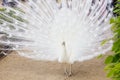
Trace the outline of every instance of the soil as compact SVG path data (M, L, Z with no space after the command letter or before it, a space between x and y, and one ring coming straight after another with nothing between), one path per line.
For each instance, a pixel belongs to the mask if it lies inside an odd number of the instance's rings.
M33 60L20 56L15 52L12 52L12 53L8 55L8 56L1 60L0 61L0 80L64 80L65 76L64 73L63 64L56 62L51 62L39 61ZM104 70L104 60L106 56L103 56L105 57L99 59L95 58L94 59L82 62L77 62L74 64L73 65L73 75L68 79L71 80L111 80L107 78L106 77L106 72Z

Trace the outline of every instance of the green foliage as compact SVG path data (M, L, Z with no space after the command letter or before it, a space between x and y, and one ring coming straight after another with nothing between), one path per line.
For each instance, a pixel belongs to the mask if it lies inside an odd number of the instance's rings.
M107 57L105 61L105 64L110 64L112 62L114 57L111 55Z
M1 24L3 19L4 20L11 23L15 23L13 21L13 19L15 19L21 22L28 22L20 16L16 15L16 12L12 10L9 10L9 11L5 8L0 8L0 22ZM14 10L24 13L21 9L17 8L13 8Z
M113 31L114 35L113 39L114 41L112 49L112 51L115 53L111 55L106 58L105 63L106 65L105 70L108 72L107 77L109 77L113 79L114 80L120 80L120 0L117 0L114 10L114 13L118 15L117 16L111 19L110 22L112 25L111 30Z
M117 0L116 3L115 7L113 12L118 15L120 15L120 0Z
M7 17L7 15L4 15L3 13L6 13L6 9L3 8L3 9L0 9L0 19L1 21L0 21L2 23L3 21L2 20L6 21L11 23L13 23L12 19L9 18L9 17ZM1 19L3 19L1 20Z
M101 42L101 46L105 46L103 45L105 44L109 41L113 39L109 38L107 39L106 39Z
M103 57L103 54L99 54L101 55L97 56L98 59Z
M102 47L108 40L103 40L101 43Z
M23 11L17 8L13 8L13 10L8 10L6 8L0 8L0 25L2 25L5 22L9 24L6 24L6 27L10 27L11 29L14 29L16 26L14 26L13 24L10 24L10 23L14 23L16 19L17 21L19 21L19 22L26 22L27 23L27 21L19 16L18 15L17 16L15 10L24 13ZM14 10L14 11L13 11Z

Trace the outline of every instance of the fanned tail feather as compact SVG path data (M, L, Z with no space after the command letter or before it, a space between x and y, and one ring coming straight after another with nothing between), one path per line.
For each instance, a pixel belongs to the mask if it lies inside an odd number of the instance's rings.
M110 49L112 45L112 41L111 40L109 41L103 46L100 45L103 40L112 38L112 33L110 29L109 19L112 17L112 5L111 7L112 0L39 0L33 1L35 0L30 0L24 4L18 1L16 1L18 4L17 8L15 8L5 7L5 11L0 11L0 23L0 32L3 33L1 38L0 39L0 44L7 46L11 46L8 48L0 48L0 50L16 50L18 51L20 55L30 58L38 60L59 60L60 62L64 62L63 59L63 54L65 54L62 44L64 41L66 44L67 57L70 59L66 62L72 63L75 61L82 61L93 58L94 57L100 54L102 54L109 50L111 50ZM22 52L23 49L24 51Z

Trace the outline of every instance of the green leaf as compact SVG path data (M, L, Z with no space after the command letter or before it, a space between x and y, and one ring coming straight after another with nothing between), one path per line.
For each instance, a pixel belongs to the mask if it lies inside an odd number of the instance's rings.
M107 75L107 77L112 77L114 74L115 70L113 69L110 71L109 72Z
M107 40L103 40L101 43L101 47L102 46L108 42L108 39L105 39Z
M103 57L103 54L99 54L101 55L97 56L98 59Z
M7 9L3 8L0 8L0 11L5 11Z
M105 64L110 64L113 60L113 56L111 55L107 57L105 61Z
M116 9L115 11L114 9L114 13L116 13L120 12L120 9Z
M110 24L115 22L115 19L113 18L110 19Z

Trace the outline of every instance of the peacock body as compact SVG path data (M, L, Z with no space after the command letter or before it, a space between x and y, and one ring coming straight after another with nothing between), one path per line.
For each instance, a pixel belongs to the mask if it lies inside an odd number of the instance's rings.
M111 40L107 41L107 43L101 46L101 42L104 40L113 38L112 37L112 33L110 27L109 20L112 16L112 8L111 6L112 0L58 0L60 1L52 0L29 0L28 2L24 3L22 3L18 1L15 1L18 3L17 8L3 7L6 8L2 11L0 11L0 15L2 15L2 18L0 18L0 31L2 34L0 40L0 44L10 47L5 48L1 47L0 49L3 50L15 50L22 56L37 60L45 60L52 61L56 60L60 62L67 63L73 63L76 61L81 61L88 60L94 57L104 53L111 49L112 44ZM7 18L7 19L3 18L3 16Z

